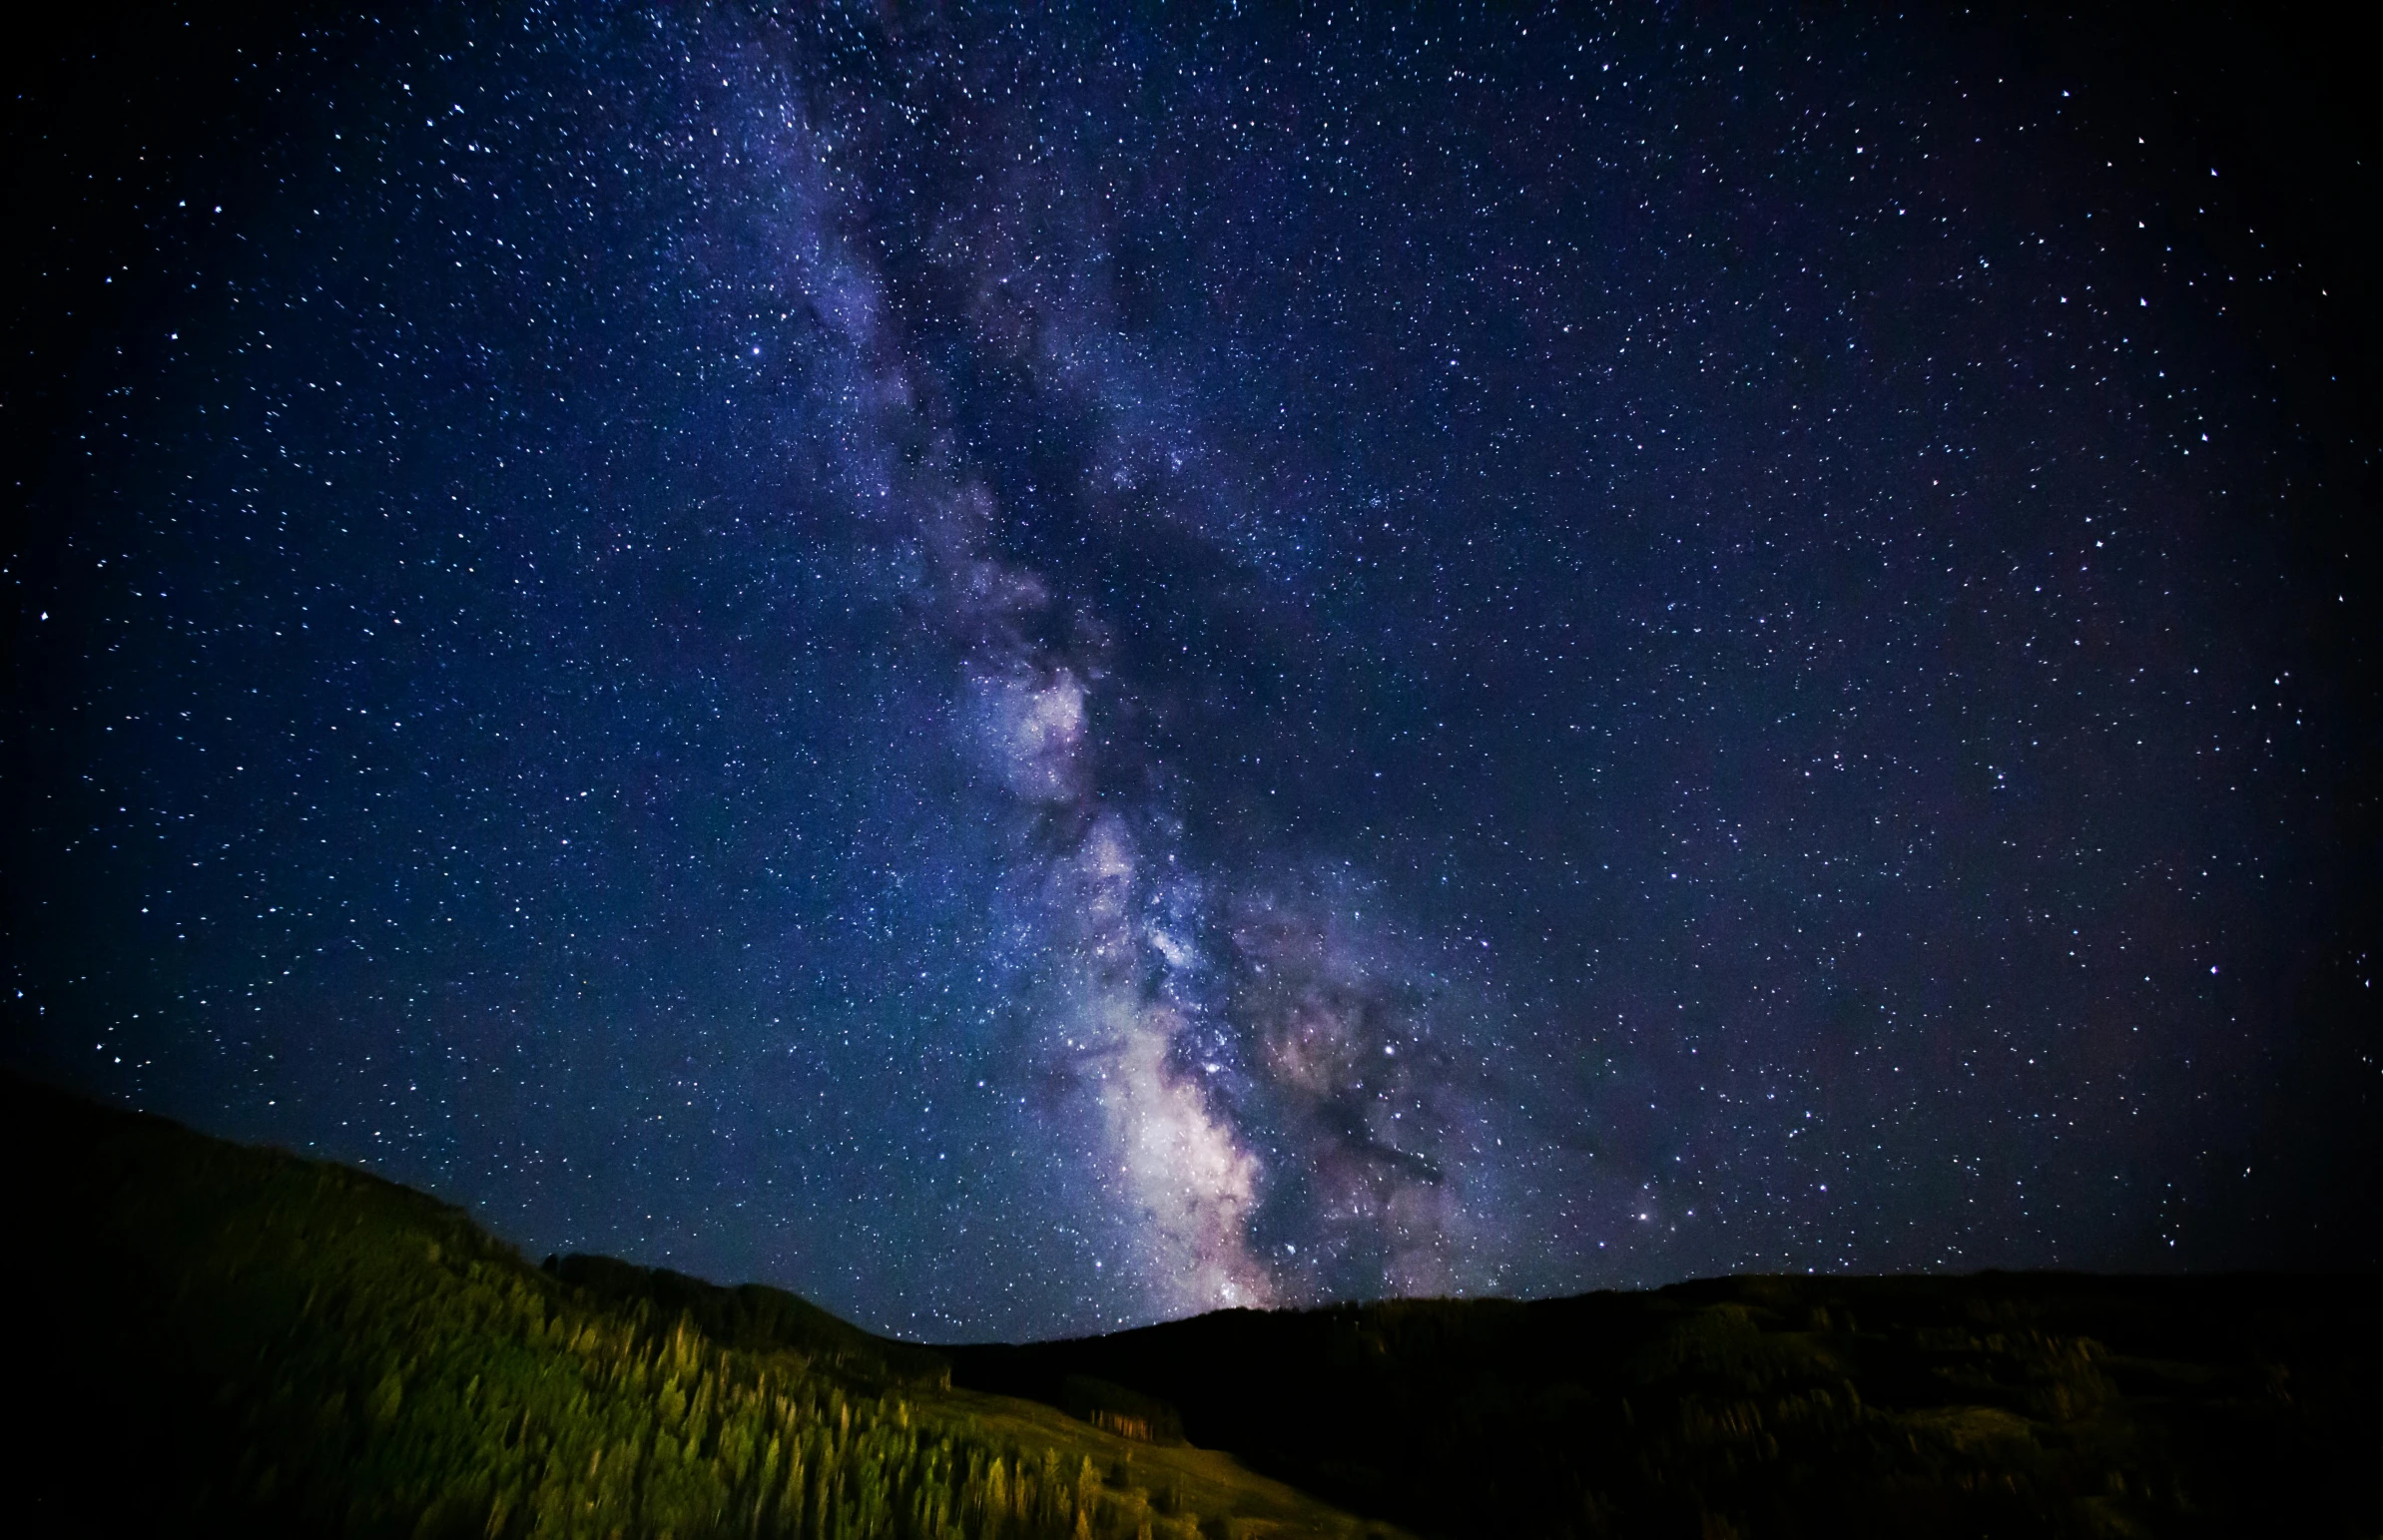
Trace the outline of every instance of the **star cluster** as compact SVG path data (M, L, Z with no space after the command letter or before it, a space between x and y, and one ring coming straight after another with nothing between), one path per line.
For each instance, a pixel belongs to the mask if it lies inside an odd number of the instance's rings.
M1562 1291L1740 1270L2234 1266L2323 1255L2322 1152L2374 1093L2364 994L2372 690L2344 503L2343 259L2273 224L2207 127L2090 51L1916 20L1370 8L1197 17L1090 4L1029 14L529 6L196 29L129 59L183 93L135 110L111 146L24 119L54 220L13 416L23 534L11 548L9 987L14 1060L211 1129L350 1158L463 1203L531 1251L591 1250L790 1286L871 1325L931 1337L1052 1335L1218 1307L1411 1292Z

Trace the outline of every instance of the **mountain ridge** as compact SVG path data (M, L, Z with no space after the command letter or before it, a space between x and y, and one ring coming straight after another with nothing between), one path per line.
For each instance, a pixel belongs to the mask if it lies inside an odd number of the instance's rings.
M19 1301L52 1411L13 1462L37 1529L85 1532L100 1518L275 1533L1112 1535L1140 1540L1506 1535L2079 1534L2373 1533L2383 1525L2383 1424L2368 1386L2383 1363L2383 1300L2367 1276L2137 1278L2044 1272L1915 1278L1743 1277L1536 1300L1391 1300L1279 1311L1228 1310L1101 1336L1032 1343L920 1344L869 1333L788 1291L576 1255L533 1266L451 1204L349 1167L223 1141L9 1078L0 1093L21 1265Z

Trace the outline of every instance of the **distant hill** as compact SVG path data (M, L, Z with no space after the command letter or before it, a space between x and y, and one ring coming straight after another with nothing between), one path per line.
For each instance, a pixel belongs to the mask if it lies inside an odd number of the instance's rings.
M1355 1537L2383 1534L2383 1295L2372 1279L2107 1279L2047 1274L1899 1280L1745 1279L1550 1301L1402 1301L1301 1312L1227 1312L1082 1342L932 1348L876 1337L786 1292L576 1256L533 1267L450 1206L350 1169L219 1140L0 1078L15 1320L29 1346L7 1458L18 1533L880 1536L1200 1540Z
M1436 1536L1879 1536L2375 1535L2383 1531L2383 1291L2374 1278L2107 1278L2054 1273L1957 1278L1745 1278L1535 1302L1407 1300L1297 1312L1230 1311L1079 1342L948 1348L958 1383L1062 1403L1069 1382L1100 1381L1167 1408L1186 1436L1308 1490Z

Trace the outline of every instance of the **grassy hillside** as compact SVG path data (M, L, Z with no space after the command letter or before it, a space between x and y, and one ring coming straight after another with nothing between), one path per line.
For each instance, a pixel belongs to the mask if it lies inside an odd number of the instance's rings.
M948 1386L948 1362L930 1350L875 1338L777 1289L730 1289L587 1258L535 1269L449 1206L346 1168L205 1138L178 1127L0 1080L16 1310L32 1350L7 1459L22 1534L123 1532L428 1536L774 1535L1213 1540L1260 1535L1394 1538L1209 1452L1122 1439L1049 1407Z
M7 1461L22 1532L463 1535L763 1535L1183 1540L1362 1537L2383 1534L2383 1293L2371 1279L2122 1280L2051 1275L1889 1280L1747 1279L1532 1303L1404 1301L1303 1312L1231 1312L1080 1342L934 1349L875 1337L787 1293L578 1257L532 1267L453 1208L349 1169L213 1139L0 1079L15 1310L30 1351Z
M2383 1531L2383 1292L2374 1279L2109 1279L2056 1274L1941 1279L1750 1278L1530 1303L1399 1301L1297 1313L1229 1312L1081 1342L950 1349L959 1382L1058 1400L1069 1377L1092 1376L1173 1407L1185 1434L1330 1499L1356 1502L1429 1536L2375 1535Z

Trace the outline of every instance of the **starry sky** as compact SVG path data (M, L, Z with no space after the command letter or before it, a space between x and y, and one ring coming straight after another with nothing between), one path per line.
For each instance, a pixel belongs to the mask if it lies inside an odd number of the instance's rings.
M1241 1305L1415 1293L1546 1294L1748 1270L2197 1269L2373 1261L2376 873L2370 271L2349 235L2375 163L2327 97L2324 38L1717 8L525 6L268 14L175 9L49 39L13 65L6 663L7 1062L226 1135L351 1160L462 1204L532 1255L580 1249L794 1288L870 1326L936 1339L1049 1336Z

